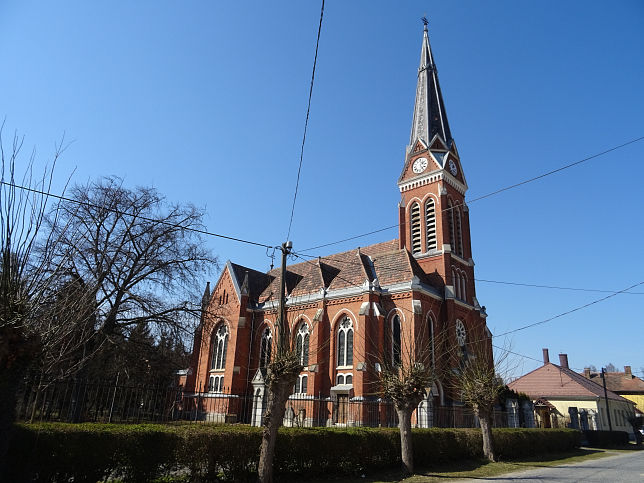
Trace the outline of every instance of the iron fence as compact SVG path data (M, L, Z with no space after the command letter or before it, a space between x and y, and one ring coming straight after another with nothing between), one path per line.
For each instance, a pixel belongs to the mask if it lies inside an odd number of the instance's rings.
M265 399L249 394L232 394L228 391L216 392L186 392L176 387L150 386L133 386L124 384L94 383L83 381L64 381L43 385L25 383L20 389L16 412L19 421L102 422L127 423L180 421L198 423L238 423L260 425L265 405ZM374 398L327 397L321 394L315 396L294 394L287 401L283 424L287 426L382 427L397 427L398 419L392 401ZM478 427L478 420L469 408L462 406L425 406L421 403L412 416L412 424L416 427ZM508 417L505 411L495 410L493 427L508 427Z

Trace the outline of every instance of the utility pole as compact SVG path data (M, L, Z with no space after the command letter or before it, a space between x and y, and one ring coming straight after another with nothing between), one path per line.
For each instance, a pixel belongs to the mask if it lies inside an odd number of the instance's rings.
M601 375L603 383L603 387L604 391L605 401L607 416L608 420L609 430L612 431L612 426L609 407L606 384L605 375L605 368L602 367L601 371Z
M279 331L279 339L278 352L282 355L288 351L289 345L288 324L286 314L286 267L287 255L290 254L292 247L292 241L287 241L281 245L282 256L281 265L280 290L279 299L279 321L278 325Z

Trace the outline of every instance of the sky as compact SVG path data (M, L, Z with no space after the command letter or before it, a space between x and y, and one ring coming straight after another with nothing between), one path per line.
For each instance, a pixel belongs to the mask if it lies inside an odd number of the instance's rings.
M3 139L6 146L15 132L25 137L25 150L35 150L37 168L49 162L57 142L70 143L55 169L54 191L60 193L68 179L82 184L106 175L120 176L127 187L152 186L171 202L192 203L206 211L205 224L209 231L275 246L286 240L297 173L321 7L321 1L170 2L166 1L113 2L0 0L0 117L5 120ZM402 2L326 0L302 170L290 239L296 252L396 224L400 194L396 185L409 139L422 34L421 16L429 17L429 33L450 125L469 187L466 200L472 200L644 136L644 5L641 1L443 2L414 0ZM513 376L540 366L542 347L549 347L552 362L567 352L572 369L610 364L644 372L643 327L644 284L596 303L592 303L644 280L643 241L644 139L539 180L469 203L477 298L486 308L491 332L498 335L591 304L552 321L496 338L493 343L527 357L514 356ZM208 236L206 242L219 257L265 272L272 262L264 248ZM398 237L395 229L306 253L322 256ZM511 285L507 283L562 287L558 289Z

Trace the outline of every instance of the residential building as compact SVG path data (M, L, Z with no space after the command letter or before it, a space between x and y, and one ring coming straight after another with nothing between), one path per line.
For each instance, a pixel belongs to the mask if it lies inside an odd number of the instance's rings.
M605 394L602 386L570 369L567 354L559 354L559 366L550 362L548 349L543 349L543 365L507 385L516 392L527 394L533 400L538 427L546 428L555 427L570 427L587 430L608 430L611 426L613 430L626 431L633 437L633 430L629 420L634 414L634 403L609 390Z
M426 343L433 356L432 364L445 368L457 367L461 358L472 352L474 343L491 353L491 335L486 326L486 311L477 301L470 234L469 211L464 197L468 188L463 167L449 124L426 25L423 33L410 138L401 163L401 174L397 181L401 199L396 209L399 217L399 238L323 257L309 258L294 251L300 262L286 267L286 307L292 342L303 367L293 390L298 398L327 398L330 408L317 408L305 415L305 425L361 424L365 417L363 413L347 414L348 403L358 401L378 401L378 359L384 353L395 362L403 357L404 350ZM204 316L195 339L193 365L186 379L186 391L205 392L207 398L227 398L237 395L254 395L252 423L257 423L265 405L265 367L275 350L277 309L280 289L280 270L276 269L265 273L228 261L212 291L207 287L203 298ZM417 426L432 425L428 415L435 406L460 406L458 398L440 378L429 388L415 419ZM459 349L457 358L437 352L434 343L439 332ZM219 404L218 414L208 414L208 419L231 419L232 411ZM343 235L329 233L317 225L316 229L326 240ZM378 170L372 170L369 176L377 176Z
M606 383L606 387L611 391L635 403L636 409L640 413L644 413L644 380L634 375L630 366L624 366L624 372L605 372L604 375ZM601 372L591 371L591 368L585 368L583 376L599 384L603 384L601 374Z

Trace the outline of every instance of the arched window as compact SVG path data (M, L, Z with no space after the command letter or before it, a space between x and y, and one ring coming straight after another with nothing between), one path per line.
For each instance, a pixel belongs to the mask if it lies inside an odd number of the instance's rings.
M456 321L455 328L455 334L457 342L459 346L464 347L466 343L467 336L465 327L462 321L457 319Z
M216 392L218 393L223 392L223 375L212 375L209 377L208 390L210 392Z
M420 205L416 202L412 204L410 212L410 219L411 239L412 253L414 254L422 252L421 237L421 218Z
M308 366L309 352L309 330L308 326L306 322L302 322L299 326L296 335L296 353L299 363L303 366Z
M307 392L308 376L306 375L300 375L296 381L296 382L293 393L297 394L306 394Z
M266 367L270 363L272 350L272 334L270 328L267 327L264 331L262 335L261 343L260 348L260 367Z
M456 250L455 241L455 223L454 218L455 214L454 213L455 209L451 201L452 200L448 200L448 211L447 209L448 215L447 217L448 219L449 239L451 250L454 251Z
M401 330L400 317L396 313L392 319L392 364L395 366L400 366L402 361L401 354Z
M461 276L460 280L461 284L461 299L465 301L467 301L466 288L466 277L464 273L462 273Z
M426 237L427 251L433 250L437 250L436 224L435 205L434 199L430 197L427 200L425 204Z
M337 359L337 366L351 366L353 363L353 325L352 321L349 317L345 316L339 324L338 332Z
M456 223L455 232L456 230L455 236L456 246L455 248L456 252L459 256L463 256L463 248L462 227L461 212L459 208L455 208L455 217Z
M452 269L452 284L454 291L454 295L456 298L460 298L460 287L459 276L458 271L453 268Z
M227 325L221 323L215 333L213 333L211 345L211 370L222 370L225 368L227 348L229 335Z

